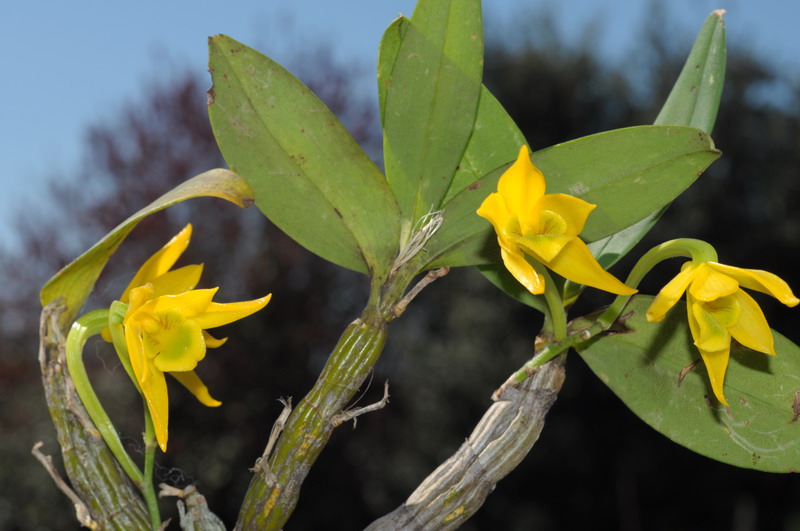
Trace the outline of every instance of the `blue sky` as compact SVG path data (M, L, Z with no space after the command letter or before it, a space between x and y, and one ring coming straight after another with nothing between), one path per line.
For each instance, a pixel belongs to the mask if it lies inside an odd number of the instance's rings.
M178 68L206 72L206 37L223 32L264 52L282 63L290 60L297 47L312 43L328 43L337 59L364 65L364 87L373 92L377 46L384 28L399 13L412 14L415 0L291 0L243 0L229 4L200 0L141 0L134 2L75 0L67 2L21 2L5 3L2 24L4 43L0 57L4 68L0 92L2 104L0 159L3 163L2 185L5 192L0 198L0 249L15 241L8 227L16 209L40 197L50 176L66 174L80 162L83 133L88 125L112 116L126 103L141 100L147 81L167 77ZM675 38L688 47L706 16L714 9L727 8L728 43L733 46L746 46L773 58L782 67L800 73L796 24L800 17L800 0L671 0L663 2L663 22L676 29ZM599 29L596 46L609 61L623 61L641 31L642 22L653 2L641 0L484 0L487 38L501 38L509 23L536 16L544 6L552 10L566 42L579 42L588 23L595 21Z

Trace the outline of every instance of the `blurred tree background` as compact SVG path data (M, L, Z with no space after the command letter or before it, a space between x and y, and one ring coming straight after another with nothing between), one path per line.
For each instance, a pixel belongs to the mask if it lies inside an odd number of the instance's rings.
M280 407L278 397L301 398L312 384L341 331L359 312L366 298L366 278L321 261L290 240L253 209L243 211L215 199L197 199L148 218L129 237L98 284L88 309L105 305L120 293L139 264L189 221L195 225L194 240L181 263L205 263L204 286L221 285L220 301L275 294L266 310L223 330L232 339L219 351L211 351L198 369L223 407L205 408L177 386L171 387L170 452L159 456L159 478L180 487L195 482L212 507L231 527L250 478L249 468L261 453ZM19 215L20 248L5 255L0 263L6 289L0 293L0 392L3 435L0 450L0 529L76 529L72 507L29 453L37 439L60 461L53 428L45 406L37 363L38 289L47 278L127 216L188 177L224 163L214 143L205 108L206 79L190 71L149 87L141 98L88 130L84 164L52 181L52 194ZM380 399L383 380L390 380L391 405L338 429L309 477L288 529L357 529L400 504L420 481L459 446L490 403L490 393L529 357L541 317L502 295L473 270L456 270L427 288L390 330L389 343L361 405ZM800 529L800 479L792 475L769 475L718 464L679 447L638 420L572 353L568 362L566 384L531 455L502 483L464 529L737 529ZM726 86L713 138L725 155L672 206L635 255L668 238L697 237L716 244L722 262L771 270L800 291L800 211L793 206L800 195L800 86L797 79L735 44L729 50ZM678 37L655 16L643 31L644 41L624 65L606 65L595 54L590 43L568 47L553 29L552 19L545 15L528 22L516 41L487 42L485 82L519 124L534 149L604 130L652 122L691 47L691 35ZM322 45L289 65L331 108L373 157L381 156L376 107L352 85L353 66L336 64ZM88 344L85 357L99 391L132 451L141 451L141 404L110 348L100 341ZM774 328L799 342L798 316L765 297L762 302ZM679 265L661 266L642 291L654 293ZM614 269L623 278L632 263L628 259ZM164 511L174 515L174 500L164 500ZM598 294L595 306L608 301Z

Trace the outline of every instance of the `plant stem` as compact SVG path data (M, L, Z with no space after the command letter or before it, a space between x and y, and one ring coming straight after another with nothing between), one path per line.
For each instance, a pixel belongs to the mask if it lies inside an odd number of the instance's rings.
M561 296L558 289L546 267L537 261L531 260L532 264L537 273L544 278L545 288L544 295L548 310L546 323L549 322L554 339L557 341L561 340L567 336L567 325L566 314Z
M701 240L684 238L665 242L652 248L638 260L628 277L625 284L635 289L646 274L662 261L672 258L681 257L691 258L693 262L717 261L717 253L711 245ZM632 295L619 295L597 320L606 328L610 327L617 319L624 309Z
M113 424L103 408L92 387L85 369L82 358L83 348L86 342L91 336L99 334L108 323L109 310L97 310L83 315L72 325L66 341L66 356L67 366L76 391L80 398L92 421L122 468L133 482L142 490L143 484L143 476L141 471L124 449Z
M128 305L119 301L113 301L110 307L108 319L108 326L114 347L120 361L129 377L141 394L137 379L131 365L124 334L123 325L124 318L128 309Z
M157 446L155 432L152 420L147 404L143 401L145 428L145 433L144 437L145 447L144 482L141 490L147 506L151 521L153 531L158 531L161 526L161 518L153 481L153 476L155 460L155 451Z
M270 481L267 473L258 473L254 475L241 509L236 529L279 529L283 527L297 503L302 482L327 443L333 430L333 418L346 407L367 377L382 351L386 338L385 323L372 324L358 319L347 327L333 351L313 388L292 412L268 462L269 471L277 481Z
M532 375L541 366L568 349L588 341L599 333L609 328L618 319L632 295L618 296L614 301L590 326L567 335L566 316L562 300L547 271L541 264L534 263L537 272L545 277L545 297L548 309L548 316L552 322L554 340L542 348L507 380L496 392L495 397L510 385L517 385ZM646 274L656 265L666 259L683 256L698 262L717 261L717 254L713 247L704 241L693 239L676 239L661 244L653 248L643 255L633 268L625 283L629 286L635 288Z
M564 360L562 356L547 365L516 389L511 389L490 406L464 443L452 456L433 471L398 508L369 525L366 531L393 531L399 529L430 530L446 530L455 529L464 524L481 506L500 480L508 475L530 451L543 429L546 415L555 401L565 379Z

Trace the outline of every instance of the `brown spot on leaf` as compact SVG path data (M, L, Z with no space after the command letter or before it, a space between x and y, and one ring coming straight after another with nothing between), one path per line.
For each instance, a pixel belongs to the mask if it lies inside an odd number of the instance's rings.
M468 190L475 190L480 187L480 183L477 181L468 186L467 189Z
M343 219L344 216L342 214L337 208L334 208L334 212L341 218Z
M692 363L686 366L680 371L678 379L678 384L679 388L686 376L697 366L700 361L700 358Z
M800 391L796 391L795 393L792 407L793 413L792 419L789 421L793 423L797 421L800 416Z

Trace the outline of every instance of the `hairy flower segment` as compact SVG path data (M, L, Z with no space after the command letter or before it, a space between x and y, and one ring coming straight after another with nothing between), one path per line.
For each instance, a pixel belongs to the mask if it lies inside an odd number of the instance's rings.
M788 284L775 275L766 271L745 269L725 265L714 262L687 262L677 276L662 288L647 311L647 321L660 321L687 290L687 312L691 333L707 369L712 389L718 400L727 406L723 390L723 383L730 355L731 337L750 349L770 355L776 355L772 333L763 313L758 305L741 287L750 289L771 295L787 306L796 306L800 301L792 292Z
M527 261L525 255L529 255L558 274L574 282L590 286L616 294L630 295L636 292L603 269L595 259L586 245L578 236L583 229L589 214L596 206L581 199L565 194L545 194L545 177L531 162L527 146L522 146L517 160L499 179L497 192L488 195L476 213L492 223L496 231L503 261L506 267L516 279L532 293L537 295L544 293L544 280Z
M202 265L191 265L169 271L187 246L191 235L191 224L183 230L143 264L123 294L120 300L129 304L123 323L126 345L137 383L145 399L152 418L158 443L162 451L166 451L168 432L168 404L167 387L164 373L169 373L190 391L204 405L214 407L222 403L213 398L194 370L198 362L205 357L206 349L220 346L227 340L213 338L206 330L224 325L245 317L261 309L269 302L271 295L251 301L223 304L211 301L217 289L195 289L202 272Z

